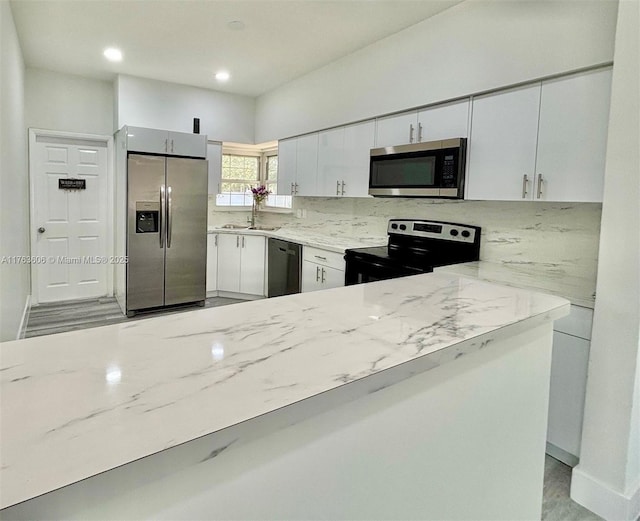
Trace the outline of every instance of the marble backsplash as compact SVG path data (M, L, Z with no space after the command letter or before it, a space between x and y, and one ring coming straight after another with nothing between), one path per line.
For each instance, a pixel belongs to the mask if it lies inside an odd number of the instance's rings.
M512 265L543 267L555 275L565 274L591 281L595 290L601 214L601 203L556 203L532 202L465 201L395 198L335 198L295 197L293 213L287 214L261 212L258 219L262 225L294 227L337 237L385 237L389 218L423 218L482 226L480 260ZM229 223L246 223L249 212L220 211L216 209L214 199L210 197L209 212L209 225Z

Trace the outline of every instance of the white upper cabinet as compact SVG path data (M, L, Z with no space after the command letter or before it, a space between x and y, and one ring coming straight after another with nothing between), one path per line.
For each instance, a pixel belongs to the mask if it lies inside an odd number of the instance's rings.
M172 132L168 132L167 151L168 154L175 155L193 157L206 157L207 151L207 140L205 135L184 133L180 132Z
M297 138L296 167L296 175L294 187L294 194L302 196L316 196L317 184L318 152L318 132L312 134L304 135Z
M374 147L375 135L375 121L371 120L351 125L344 127L343 175L342 180L341 195L352 197L359 197L368 196L370 151Z
M317 195L318 141L318 132L294 138L279 141L278 148L278 193L282 195L295 195L312 196Z
M602 199L610 98L611 68L592 71L476 98L473 102L467 178L466 199L600 202Z
M536 168L536 200L602 202L611 85L611 69L588 72L542 83L539 125L538 149Z
M505 200L531 199L533 192L532 185L536 153L537 125L540 94L540 85L536 84L490 95L474 98L471 131L468 149L468 169L466 177L466 199Z
M278 169L277 192L282 195L292 195L294 192L294 185L296 177L297 145L297 138L290 138L292 139L280 140L278 143Z
M424 109L418 112L418 128L420 132L420 136L422 142L456 138L468 138L469 116L470 103L469 99L459 101L445 104Z
M318 162L318 195L327 196L363 197L368 195L369 164L370 150L374 147L375 133L375 121L371 120L360 123L337 128L319 133Z
M343 126L338 128L320 132L318 136L318 143L317 194L320 196L340 196L343 182L345 166L344 155L344 144L345 130Z
M152 153L204 158L207 156L207 140L205 135L176 132L128 126L127 129L127 147L128 151Z
M162 154L166 154L168 135L167 131L137 127L127 126L127 147L128 151L153 153Z
M375 148L419 142L419 131L417 117L417 110L406 112L376 119L376 129Z
M377 124L375 142L375 147L382 147L416 143L468 136L469 107L470 103L468 99L464 100L426 108L418 111L414 110L377 119Z

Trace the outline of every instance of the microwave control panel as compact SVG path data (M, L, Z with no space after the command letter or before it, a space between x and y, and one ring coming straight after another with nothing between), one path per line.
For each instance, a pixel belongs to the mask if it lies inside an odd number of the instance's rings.
M447 188L456 187L457 175L456 158L455 154L448 153L444 155L443 160L441 175L441 188Z

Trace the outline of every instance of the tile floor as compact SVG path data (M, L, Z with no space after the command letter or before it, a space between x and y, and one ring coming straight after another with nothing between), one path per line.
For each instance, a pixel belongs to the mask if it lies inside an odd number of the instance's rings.
M128 318L122 314L114 298L101 298L90 300L74 301L34 306L31 310L26 331L26 337L31 337L106 325L132 320L138 320L165 313L183 312L200 308L192 306L185 306L158 311L139 314L132 318ZM571 500L569 495L571 468L546 455L543 495L542 521L597 521L601 518ZM205 308L238 303L243 301L220 297L207 298Z
M569 496L571 476L571 467L570 467L547 455L545 458L545 471L543 493L542 521L603 521L600 517L571 500Z

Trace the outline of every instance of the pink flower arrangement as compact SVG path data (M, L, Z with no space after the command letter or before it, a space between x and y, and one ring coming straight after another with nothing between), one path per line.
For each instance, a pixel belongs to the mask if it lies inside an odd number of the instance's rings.
M251 190L255 203L258 204L265 200L270 193L266 186L262 185L256 187L252 187Z

